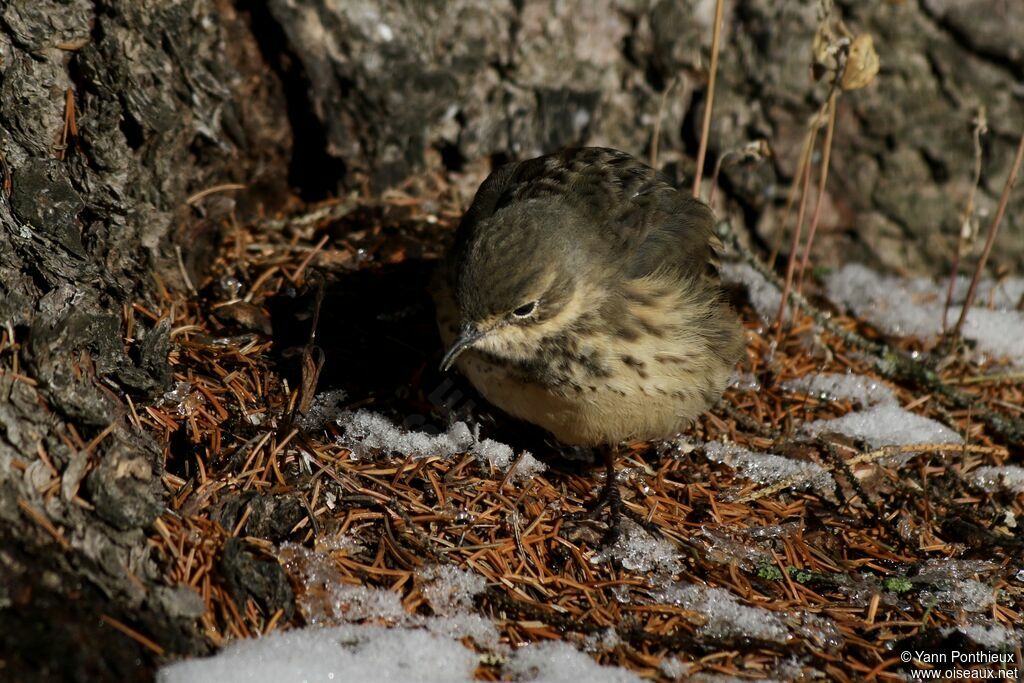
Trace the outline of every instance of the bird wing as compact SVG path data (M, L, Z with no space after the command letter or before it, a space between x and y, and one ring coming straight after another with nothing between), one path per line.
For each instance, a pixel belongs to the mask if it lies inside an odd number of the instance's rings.
M460 226L460 233L469 233L475 225L512 202L556 196L577 206L616 248L629 257L628 274L633 277L641 277L660 270L671 270L685 275L717 277L717 249L719 244L713 233L713 215L707 205L674 188L664 176L628 154L607 148L588 147L567 149L557 153L503 166L484 182Z

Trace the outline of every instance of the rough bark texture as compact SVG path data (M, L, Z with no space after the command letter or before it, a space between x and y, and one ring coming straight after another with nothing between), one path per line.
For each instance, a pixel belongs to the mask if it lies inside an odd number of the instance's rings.
M276 196L287 181L306 197L319 198L342 187L391 187L422 171L449 170L470 194L494 161L537 154L568 144L598 144L646 155L665 88L677 78L662 116L660 159L680 180L691 175L702 109L713 3L694 0L392 0L224 2L213 0L17 0L0 5L0 434L0 660L9 671L83 680L142 678L153 655L99 619L101 614L140 628L169 653L203 650L194 619L202 606L188 590L162 585L145 540L168 495L159 481L166 446L129 426L127 396L142 405L169 386L170 329L133 312L163 286L183 286L181 271L198 275L221 216ZM900 3L838 3L850 28L874 34L884 69L873 87L840 97L835 149L816 263L856 253L895 268L935 271L950 259L973 173L972 119L983 104L989 123L978 202L981 214L994 209L1024 117L1023 4L1001 0L920 0ZM755 138L767 138L778 155L760 166L725 166L721 185L757 237L770 243L810 116L826 94L807 69L818 4L732 0L728 4L709 162ZM1021 267L1024 256L1024 194L1017 192L994 252L996 266ZM231 180L251 185L237 207L222 194L190 207L189 194Z
M513 1L404 2L400 0L306 1L271 0L268 7L308 80L309 107L324 128L327 154L343 162L350 176L366 176L376 188L395 184L422 167L469 172L467 191L483 176L489 160L535 155L569 143L607 145L645 156L648 152L664 88L679 78L667 101L661 128L661 161L682 162L669 170L691 178L702 113L714 3L693 0ZM839 2L836 11L853 31L873 34L883 69L874 86L840 97L831 182L824 204L818 262L835 263L838 254L858 253L893 268L935 272L950 260L973 176L972 119L984 105L991 132L984 140L984 166L977 203L982 222L994 209L1024 117L1021 36L1024 5L1003 0L925 0L894 3ZM758 138L767 138L778 157L760 166L725 165L722 181L763 238L771 240L810 118L828 92L810 78L811 43L819 20L819 2L731 0L727 4L708 172L716 157ZM1020 266L1024 242L1023 198L1017 197L996 248L998 266Z
M101 1L5 3L0 13L0 315L4 338L0 355L0 585L1 679L120 680L146 679L151 654L103 621L103 614L146 633L168 652L194 652L203 646L194 624L204 605L193 591L162 585L146 541L147 530L164 508L165 492L160 480L165 445L129 426L127 396L142 404L169 385L169 326L133 313L132 303L146 305L160 280L173 285L180 279L171 238L202 242L213 228L185 204L187 194L214 182L278 179L289 155L289 134L278 87L264 75L251 33L230 6L201 0L143 3L132 0ZM65 132L68 92L73 94L77 136ZM127 339L128 317L134 317L132 339Z

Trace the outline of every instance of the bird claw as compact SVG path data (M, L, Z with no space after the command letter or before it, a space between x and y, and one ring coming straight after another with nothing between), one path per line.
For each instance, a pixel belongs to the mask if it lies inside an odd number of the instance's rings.
M613 465L613 454L609 454L606 458L606 477L604 486L595 504L588 509L580 512L567 515L567 519L571 521L606 521L606 529L598 544L598 549L604 549L614 544L621 536L622 505L621 492L618 486L617 478ZM607 507L607 516L601 514Z
M598 502L597 510L608 508L607 528L601 543L602 548L613 545L621 535L622 507L621 492L612 469Z

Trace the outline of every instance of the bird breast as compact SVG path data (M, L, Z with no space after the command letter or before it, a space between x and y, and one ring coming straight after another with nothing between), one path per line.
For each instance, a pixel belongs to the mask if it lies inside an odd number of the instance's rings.
M730 375L733 358L714 350L715 338L706 332L708 320L721 315L722 306L712 290L666 278L649 277L627 282L611 305L582 312L565 331L536 341L520 355L525 360L512 362L470 349L460 357L457 366L488 401L515 417L537 424L566 444L598 445L626 440L668 438L685 429L693 419L721 394ZM454 305L439 297L439 320L446 345L455 338Z

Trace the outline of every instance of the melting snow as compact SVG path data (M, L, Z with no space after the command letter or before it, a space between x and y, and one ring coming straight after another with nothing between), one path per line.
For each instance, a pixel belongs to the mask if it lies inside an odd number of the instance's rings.
M678 553L674 545L663 539L656 538L630 519L623 519L620 524L620 536L611 546L594 555L591 559L592 564L601 564L613 558L619 561L624 569L639 573L648 573L659 569L673 573L679 569Z
M710 460L731 466L743 477L767 486L783 483L797 487L810 487L826 495L834 495L835 483L830 473L815 463L795 460L772 454L755 452L738 446L717 441L712 441L705 444L705 456Z
M826 284L830 298L891 335L933 338L941 333L946 284L938 284L927 278L906 279L880 275L859 264L849 264L828 277ZM981 282L975 302L968 314L963 331L965 337L975 340L980 351L995 357L1007 357L1017 365L1024 364L1024 346L1020 341L1024 336L1024 312L1015 310L1024 295L1024 278L1012 278L997 284L990 280ZM958 278L948 319L952 325L958 318L968 285L968 278ZM990 300L994 308L987 308Z
M1024 493L1024 467L1013 465L1007 465L1002 467L990 466L979 467L972 471L969 476L970 481L984 490L992 492L993 491L1002 490L1013 493Z
M938 603L960 608L968 612L984 612L991 608L995 601L993 587L972 579L962 579L945 582L946 587L933 591L921 591L922 597L931 596Z
M1000 650L1006 648L1012 648L1021 643L1021 634L997 622L992 621L985 623L977 623L958 625L943 632L947 634L955 629L980 646L992 650Z
M717 639L751 638L780 643L785 643L789 638L789 632L779 616L769 610L740 604L732 593L725 589L708 587L696 584L677 583L669 586L662 593L660 598L665 601L699 613L707 619L706 623L699 628L699 633L706 637Z
M767 323L773 321L777 315L781 299L781 294L777 288L749 264L744 262L724 262L720 269L723 280L744 285L748 293L749 299L763 321Z
M439 456L448 457L463 453L472 453L502 472L507 472L515 461L515 454L510 446L488 439L480 440L465 422L456 422L445 432L437 434L403 429L382 415L364 410L344 413L336 419L337 424L345 429L345 436L339 441L362 457L372 450L391 452L418 457ZM510 479L514 482L535 476L546 469L545 465L525 451Z
M910 412L897 405L880 405L833 419L817 420L805 425L803 429L813 435L824 433L836 433L845 435L853 439L863 440L871 448L878 448L891 445L905 445L917 443L962 443L962 439L958 434L939 422Z
M157 676L158 683L278 683L282 681L300 681L311 683L338 681L373 681L381 683L407 683L414 681L445 683L471 681L480 657L457 641L421 629L393 628L371 625L344 625L328 628L310 628L276 633L257 639L234 641L214 657L194 659L170 665L160 670Z
M891 389L873 378L850 374L814 374L788 382L784 385L787 390L813 395L824 400L847 400L860 405L862 409L837 418L817 420L802 426L803 431L810 434L837 433L866 442L870 448L917 443L962 443L962 439L958 434L939 422L908 411L901 407Z
M448 456L466 452L476 444L476 439L467 425L463 422L456 422L446 432L439 434L432 434L425 432L408 431L397 426L387 418L379 414L363 410L346 413L337 418L337 423L346 429L343 445L361 450L368 449L379 450L423 457L435 455Z
M486 589L486 580L479 574L450 565L433 565L417 571L417 577L421 583L421 591L435 613L439 615L449 615L472 607L474 597Z
M787 391L806 394L824 401L832 401L847 400L864 407L880 404L896 404L896 397L888 386L871 377L854 374L830 373L816 373L785 382L782 387Z
M405 619L407 614L397 593L381 589L346 583L329 553L311 550L301 545L286 542L281 547L281 556L288 574L304 588L297 596L296 603L306 622L313 626L333 625L341 622L377 619L395 621Z
M503 671L521 681L531 681L547 683L580 683L584 681L591 683L642 683L640 677L628 670L616 667L598 665L590 656L576 650L573 646L560 640L527 645L515 651Z
M956 607L968 612L985 612L996 602L993 587L970 577L991 571L996 566L988 561L972 560L936 559L928 561L912 580L916 583L926 583L933 588L921 591L921 597L934 599L937 603Z
M583 645L587 651L596 652L605 652L610 651L619 646L622 642L618 632L613 628L610 627L605 630L590 634L585 637Z
M324 627L359 621L383 622L404 627L422 627L435 634L458 639L469 637L483 647L497 647L499 637L493 622L469 611L474 597L485 589L486 581L481 575L452 566L429 566L418 571L417 576L422 592L436 615L431 617L409 614L402 605L399 594L389 590L346 583L329 552L310 550L300 545L287 543L280 548L288 574L304 588L298 592L297 606L309 625ZM327 550L351 548L351 542L336 542L326 546Z
M309 408L300 419L301 426L308 431L316 431L322 429L326 423L335 419L344 412L342 406L346 399L346 392L340 389L326 391L316 394Z
M672 680L682 680L690 671L692 665L676 657L667 657L659 664L659 670L663 675Z

